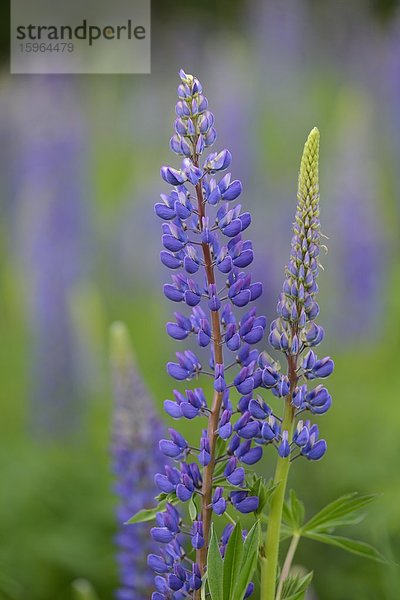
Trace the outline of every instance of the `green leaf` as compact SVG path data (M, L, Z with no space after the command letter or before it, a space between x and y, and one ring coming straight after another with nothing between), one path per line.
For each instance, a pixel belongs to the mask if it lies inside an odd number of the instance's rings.
M282 589L281 600L303 600L305 596L306 591L310 584L313 576L313 571L304 576L298 575L291 575L284 581Z
M240 573L241 562L242 562L243 549L242 530L239 522L237 522L233 530L226 548L223 564L223 600L232 600L233 593Z
M243 598L257 566L260 538L260 526L258 520L253 526L246 537L243 547L243 557L234 591L233 600L243 600Z
M76 579L72 584L73 596L75 600L98 600L98 597L93 587L90 582L84 579Z
M329 504L310 519L303 527L303 531L325 531L339 526L355 524L361 521L365 517L359 511L363 508L371 503L376 497L376 495L360 495L357 493L352 493L343 496Z
M212 525L210 542L208 551L207 562L207 573L208 585L212 600L223 600L223 560L221 556L215 531L214 526ZM203 582L202 590L205 589L205 582Z
M294 490L291 490L289 494L289 499L285 503L283 509L283 518L286 523L294 530L292 531L297 531L301 529L304 519L305 510L304 508L304 504L298 499Z
M281 542L292 537L293 537L294 533L292 528L288 526L283 522L281 523L280 540ZM298 532L299 536L301 532Z
M332 535L325 533L321 533L313 531L308 531L303 533L304 537L327 544L338 547L349 552L375 561L384 563L387 562L383 555L372 546L364 542L341 536Z
M143 509L134 514L124 525L130 524L141 523L150 521L155 519L157 513L164 510L167 503L176 504L180 502L179 498L178 498L174 492L169 494L162 494L162 499L155 507L148 509Z
M218 436L216 443L216 447L215 452L216 458L218 458L225 455L228 442L222 438Z
M201 593L201 600L206 600L206 584L208 580L208 576L207 573L203 576L202 581L202 586L200 591Z
M197 517L198 513L197 507L193 495L189 503L189 514L192 521L195 521Z
M280 362L275 360L267 351L263 351L260 355L261 358L261 354L267 362L271 365L274 370L279 372L281 369L281 367Z
M265 505L269 502L278 484L274 484L272 478L267 482L260 476L253 475L253 477L248 486L251 495L256 495L259 499L259 505L257 511L255 511L255 515L260 515L263 513Z
M265 485L264 492L266 497L266 501L268 502L270 501L272 496L279 485L279 482L275 484L271 478Z
M155 500L159 503L164 500L165 500L170 496L167 493L163 492L161 492L161 493L156 496L155 495Z
M218 436L216 443L216 447L215 454L217 459L223 456L225 456L226 452L227 444L228 442ZM226 465L224 461L216 463L214 471L214 477L217 477L223 474Z
M131 524L147 522L155 519L157 513L165 508L166 502L167 501L163 501L154 508L147 509L143 509L139 511L128 520L125 524Z

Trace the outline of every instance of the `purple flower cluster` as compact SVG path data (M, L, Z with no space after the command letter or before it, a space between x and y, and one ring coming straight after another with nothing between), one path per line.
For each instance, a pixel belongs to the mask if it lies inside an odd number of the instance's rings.
M121 499L117 512L119 530L116 536L116 543L119 548L117 558L121 586L116 592L116 599L121 600L147 600L151 592L153 580L152 573L146 564L146 554L154 550L155 545L149 534L150 527L146 523L125 525L129 518L139 510L152 504L156 490L153 480L155 472L163 466L164 458L158 448L158 439L163 435L163 427L156 415L152 405L152 400L135 367L131 352L127 330L121 323L115 323L111 329L113 381L115 404L112 451L113 457L113 468L116 478L115 490Z
M154 478L166 507L158 513L151 537L161 544L161 552L149 556L148 563L157 574L153 600L180 599L193 595L197 600L205 570L212 515L221 515L232 508L244 514L258 511L259 497L251 492L245 469L261 460L264 446L273 445L281 458L304 456L311 460L320 459L326 450L325 440L319 440L318 428L309 421L299 421L293 433L284 427L284 422L256 392L258 388L270 389L275 397L289 403L294 418L305 411L320 414L328 410L332 399L323 385L309 391L304 381L327 377L334 370L330 357L319 359L311 348L299 366L298 360L303 350L316 346L323 339L323 329L313 322L319 311L316 301L319 245L318 193L300 192L290 261L278 307L278 318L271 324L269 340L274 348L283 351L288 360L289 370L285 375L270 356L254 347L263 338L267 325L265 316L257 316L255 308L247 306L262 295L262 284L254 281L245 270L253 261L252 244L241 236L251 222L251 215L234 202L242 192L241 183L223 172L230 166L231 156L228 149L202 156L216 139L213 117L198 79L181 71L176 110L175 133L170 142L171 149L183 158L180 170L169 166L161 168L161 177L173 188L155 206L156 213L163 221L161 262L174 272L171 282L163 287L168 300L188 306L187 313L175 312L175 320L167 323L167 332L175 340L182 341L192 336L200 349L209 348L209 357L202 361L191 348L176 353L176 361L167 363L168 374L179 382L197 380L203 376L212 378L214 390L212 402L208 402L202 387L173 391L174 398L164 401L165 411L174 419L204 418L206 422L199 443L194 446L174 428L169 429L169 438L161 440L159 445L163 455L176 462L176 466L168 466ZM186 526L176 503L188 503L191 524ZM220 546L222 553L229 531L225 530ZM192 550L185 548L185 536L189 538ZM246 308L246 312L238 314L240 308ZM233 403L233 394L239 399ZM250 584L247 595L253 591Z
M192 349L176 353L176 361L168 363L167 372L178 381L197 380L199 376L212 377L214 387L213 402L208 403L202 388L174 390L174 398L165 401L165 410L173 419L202 417L208 422L195 449L176 429L169 429L170 438L161 440L160 448L164 454L178 463L175 467L168 466L154 478L160 492L175 501L190 502L196 514L189 529L184 523L176 507L171 503L157 516L157 526L152 531L153 538L163 544L161 554L149 557L149 563L157 573L154 600L183 598L200 589L204 571L212 514L222 515L230 505L243 514L257 510L259 501L246 486L244 465L254 464L262 457L262 447L267 441L262 438L260 421L253 419L248 409L254 389L262 385L262 369L259 364L259 352L253 345L261 341L267 325L265 317L257 316L254 307L239 316L235 309L246 307L263 293L261 283L251 281L251 275L244 271L253 261L252 243L241 236L251 223L251 215L234 202L242 192L242 184L228 173L219 175L229 168L232 158L228 149L202 156L215 141L214 116L208 109L208 102L197 79L181 71L176 110L175 133L170 142L171 149L183 158L180 170L169 166L161 168L161 177L174 187L155 206L156 214L163 219L161 262L174 271L171 282L164 286L164 294L172 301L186 304L190 314L175 312L174 321L167 324L167 332L173 339L181 341L192 335L201 349L209 347L209 355L205 365ZM196 550L196 560L190 560L183 547L183 534L188 534L192 548ZM232 405L231 394L236 388L241 398L236 408ZM239 366L239 371L229 378L229 369ZM231 360L225 361L224 354L232 353ZM228 536L227 532L221 541L221 550Z

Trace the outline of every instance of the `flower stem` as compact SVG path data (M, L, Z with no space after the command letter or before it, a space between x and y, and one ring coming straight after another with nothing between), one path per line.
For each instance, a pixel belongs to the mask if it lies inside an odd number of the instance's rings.
M276 596L276 600L280 600L284 583L289 575L292 564L297 547L300 540L300 534L294 534L291 541L285 560L282 570L277 591Z
M214 392L213 402L210 414L209 414L207 431L210 445L210 460L208 465L204 468L203 475L201 517L203 525L203 531L205 543L203 547L196 552L196 561L199 566L202 577L205 572L207 560L207 552L211 527L212 511L211 507L213 478L215 466L215 455L218 425L222 402L223 397L223 393ZM215 363L223 364L222 340L219 311L211 311L211 323ZM202 247L206 274L208 284L215 284L215 276L209 244L201 243ZM200 227L202 227L202 219L205 215L202 186L200 181L196 186ZM194 595L196 600L200 598L200 589ZM193 164L197 165L197 159L195 159Z
M272 496L271 500L265 546L265 554L266 558L262 561L261 578L260 600L275 600L276 583L277 575L279 553L281 522L287 482L290 465L290 457L284 458L278 457L274 479L274 484L277 486ZM296 374L297 360L295 357L288 356L288 375L290 383L290 391L285 401L284 415L282 425L282 431L287 430L289 434L289 440L292 436L294 423L294 407L291 402L293 392L296 386L298 378Z
M290 464L290 457L284 458L279 457L277 463L274 480L274 484L277 486L272 496L268 524L265 547L266 559L263 563L261 575L261 581L260 600L275 600L276 578L277 573L281 522L287 481ZM289 410L285 410L285 417L283 423L283 429L292 429L289 415Z

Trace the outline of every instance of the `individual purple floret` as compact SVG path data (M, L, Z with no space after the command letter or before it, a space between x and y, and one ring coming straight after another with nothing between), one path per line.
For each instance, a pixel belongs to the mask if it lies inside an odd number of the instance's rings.
M119 600L148 600L154 587L152 573L146 563L146 554L155 551L156 547L149 534L150 527L145 523L125 525L126 521L136 512L153 504L155 492L154 475L166 462L158 448L158 441L163 433L162 424L156 416L151 399L135 367L131 351L128 332L122 323L115 323L111 330L111 351L114 399L115 403L112 447L113 467L116 478L115 490L121 500L117 510L117 519L119 530L116 536L116 543L119 549L117 554L120 582L120 587L114 596ZM164 523L151 532L154 540L164 543L172 540L179 525L175 510L171 507L168 513L167 527ZM165 487L170 479L175 482L173 470L168 464L166 470Z
M251 215L235 202L242 192L241 182L225 172L233 161L229 150L213 152L208 150L216 140L213 115L210 111L200 81L181 70L174 134L170 142L171 149L183 158L180 167L166 166L161 169L161 178L172 187L155 206L155 212L163 221L161 262L172 271L171 279L164 287L164 294L170 300L184 306L166 326L169 336L180 343L192 337L199 348L199 353L186 349L176 353L176 361L167 363L167 372L178 382L196 380L196 388L173 390L174 399L165 400L165 411L174 419L204 418L206 422L200 441L193 446L174 429L169 429L170 437L160 440L160 448L165 456L176 461L178 467L166 468L154 478L163 497L171 502L189 503L192 523L185 531L189 533L190 545L196 552L195 562L189 553L181 562L186 546L181 527L165 525L168 531L156 531L157 540L164 544L160 555L149 557L149 564L158 573L153 600L200 597L201 578L205 571L212 515L221 515L231 510L246 514L258 510L259 498L251 494L246 481L245 465L254 465L262 456L263 446L270 441L262 438L260 418L255 418L249 407L255 389L261 386L263 369L259 363L259 351L253 346L262 340L267 325L265 317L257 316L255 308L248 306L262 294L262 283L252 281L250 273L244 270L253 262L253 245L242 236L251 223ZM208 401L198 382L201 377L212 377L213 399ZM260 403L261 414L273 418L272 411ZM158 520L169 521L168 509L159 513ZM237 407L231 398L238 394ZM219 469L217 478L214 473L217 463ZM249 586L246 596L254 589Z

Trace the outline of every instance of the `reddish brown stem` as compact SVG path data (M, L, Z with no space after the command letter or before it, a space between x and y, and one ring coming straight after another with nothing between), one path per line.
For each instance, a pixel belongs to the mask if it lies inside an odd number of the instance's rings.
M210 534L212 515L212 509L210 506L212 499L212 482L215 465L215 455L217 436L216 429L217 431L223 395L223 393L214 392L213 401L207 429L210 446L210 454L211 458L209 463L204 469L203 473L202 496L201 516L203 524L203 530L205 542L203 548L199 549L196 554L196 560L200 568L202 577L205 573L207 558L207 551ZM215 364L223 364L222 340L219 311L211 311L211 325L212 329ZM202 242L202 248L208 285L215 284L215 277L210 248L209 244ZM202 228L202 220L205 215L204 201L201 181L196 186L200 227ZM194 596L196 600L200 599L200 591L197 591Z

